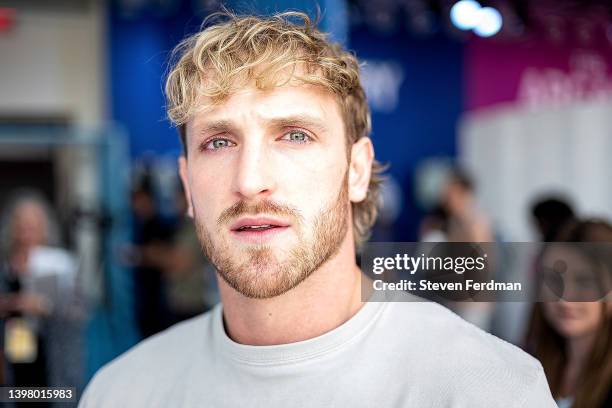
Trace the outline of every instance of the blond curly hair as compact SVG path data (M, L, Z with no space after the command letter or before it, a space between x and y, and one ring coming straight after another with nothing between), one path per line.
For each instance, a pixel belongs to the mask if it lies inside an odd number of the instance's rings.
M186 123L198 111L205 108L199 102L202 96L209 98L214 103L219 103L241 87L254 83L259 90L287 84L290 80L323 87L335 95L339 103L344 121L348 148L347 154L350 161L350 147L358 140L369 135L371 131L370 113L360 78L359 65L355 56L338 45L327 40L326 35L318 30L308 15L300 12L286 12L264 17L258 16L239 16L227 11L212 17L220 20L184 40L174 49L165 87L168 117L178 128L186 155ZM376 220L380 186L384 168L375 160L372 166L372 174L367 195L363 201L352 204L353 224L355 244L359 248L367 239Z

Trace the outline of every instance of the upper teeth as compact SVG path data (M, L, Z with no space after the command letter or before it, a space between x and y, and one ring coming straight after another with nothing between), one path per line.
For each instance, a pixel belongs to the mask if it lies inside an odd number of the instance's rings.
M268 224L263 224L265 225L259 225L247 226L243 226L239 229L259 229L272 227L272 225Z

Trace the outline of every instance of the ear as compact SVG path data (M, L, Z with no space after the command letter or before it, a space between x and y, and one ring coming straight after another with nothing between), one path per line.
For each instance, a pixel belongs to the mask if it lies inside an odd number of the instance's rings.
M371 174L372 165L374 157L374 150L370 137L363 137L354 143L351 149L351 160L349 166L349 197L350 201L355 203L363 201L367 195Z
M178 160L179 173L183 187L187 204L187 215L192 218L194 217L190 188L187 166L187 160L185 156L181 155Z

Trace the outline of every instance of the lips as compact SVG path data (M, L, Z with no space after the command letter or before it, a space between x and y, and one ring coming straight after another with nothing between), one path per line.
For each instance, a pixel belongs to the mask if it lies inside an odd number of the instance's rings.
M273 228L281 228L288 227L289 224L281 220L266 217L262 217L250 218L246 217L240 219L229 228L233 231L240 232L250 231L248 232L254 232L272 229Z
M278 226L269 224L266 224L262 225L249 225L243 226L237 229L236 231L240 232L247 231L261 231L274 228L278 228Z
M247 243L264 243L272 239L289 228L290 224L284 221L278 219L266 217L246 217L240 219L230 227L233 236L240 241Z

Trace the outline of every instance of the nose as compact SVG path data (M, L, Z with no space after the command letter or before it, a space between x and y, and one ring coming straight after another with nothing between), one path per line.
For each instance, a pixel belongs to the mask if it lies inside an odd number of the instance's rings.
M242 199L251 199L269 196L275 189L275 184L272 160L263 142L259 140L253 140L244 143L238 158L237 170L234 182L234 190Z

